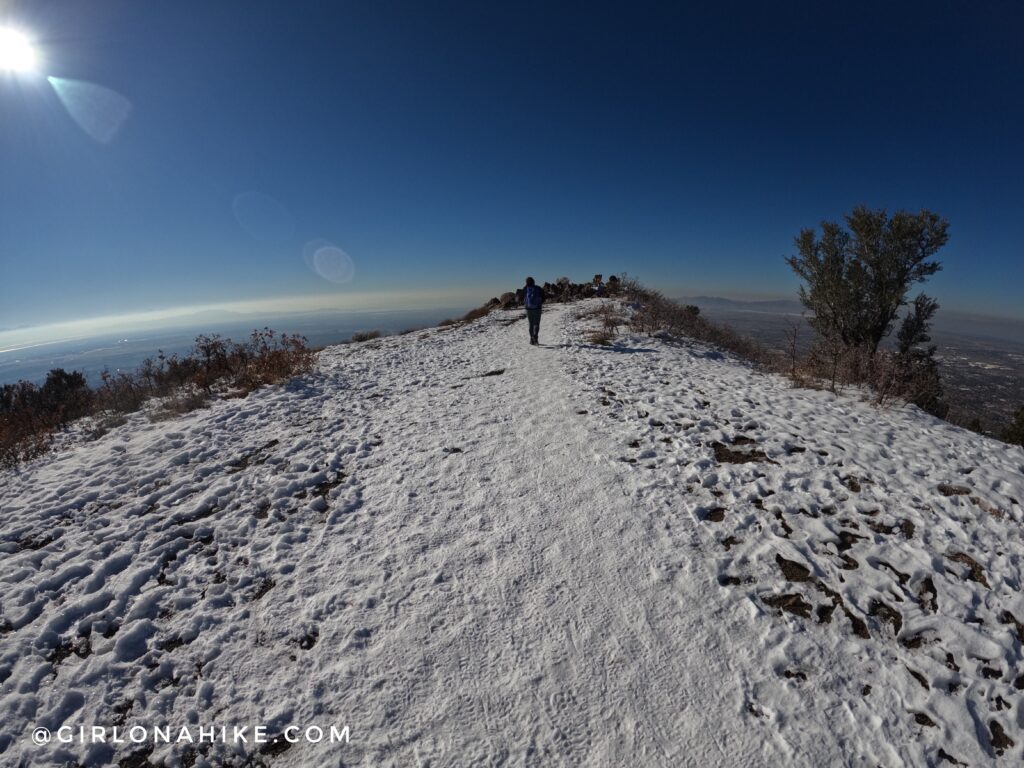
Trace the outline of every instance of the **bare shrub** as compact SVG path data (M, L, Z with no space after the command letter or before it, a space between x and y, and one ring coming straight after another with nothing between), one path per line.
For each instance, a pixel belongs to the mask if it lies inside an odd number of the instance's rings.
M131 413L139 410L151 394L142 381L132 374L125 372L112 373L108 370L104 370L101 374L101 384L95 392L95 400L98 410L125 413Z
M196 337L193 355L198 359L199 370L193 375L192 382L209 392L216 383L223 380L236 378L247 363L248 353L244 346L238 345L215 334L210 336L200 335Z
M127 422L127 417L123 414L109 413L101 416L92 417L92 422L85 432L85 436L91 440L96 440L107 434L110 430L123 425Z
M379 338L381 337L381 332L378 330L373 330L371 331L363 331L357 332L352 335L351 340L354 343L359 343Z
M176 355L166 356L163 351L159 349L157 359L148 358L144 360L136 374L139 381L153 395L163 395L190 384L199 371L199 361L193 356L180 358Z
M19 436L5 430L0 432L0 468L13 468L22 462L29 461L47 452L52 444L52 432L42 432Z
M624 277L620 282L620 290L634 309L629 323L637 331L651 335L661 332L673 336L683 336L706 342L734 353L751 362L765 364L771 360L770 354L754 341L740 334L727 325L714 323L700 316L699 308L692 305L682 305L658 292L643 287L633 279Z
M823 387L837 394L844 386L870 383L871 356L869 350L862 346L847 346L835 337L825 338L818 337L812 345L807 356L798 366L805 383L812 386Z
M299 335L277 334L272 330L265 328L261 331L253 331L249 341L239 353L245 364L235 377L233 383L237 386L250 390L268 384L277 383L312 370L315 363L315 353L309 349L305 338Z
M40 390L40 406L49 412L52 419L59 424L64 424L84 416L91 411L94 397L82 373L75 371L69 373L59 367L50 371Z
M499 304L496 299L494 303L489 303L469 311L461 318L461 322L466 323L471 322L477 319L487 316L494 307L499 306Z
M606 303L602 305L599 315L603 329L613 335L617 334L619 327L626 325L628 321L620 312L617 305L612 303Z
M64 425L89 413L93 403L93 394L89 389L83 375L77 371L69 373L62 369L52 369L41 387L25 381L0 387L0 466L11 467L42 454L49 449L53 433Z
M589 343L602 346L607 346L611 345L615 337L613 333L604 328L589 330L584 337Z
M0 466L12 467L45 453L51 446L53 433L67 424L84 416L95 416L91 437L99 437L127 413L137 412L151 397L169 397L156 418L167 417L203 406L214 394L233 390L242 396L260 386L281 381L312 369L316 356L302 336L282 334L265 329L253 331L247 343L239 344L216 335L197 337L192 353L186 357L166 356L161 350L156 359L148 357L134 373L102 371L100 385L91 390L82 373L53 369L41 387L25 381L0 387Z
M648 293L647 289L635 278L624 272L622 272L619 281L619 294L626 302L634 302L638 301Z

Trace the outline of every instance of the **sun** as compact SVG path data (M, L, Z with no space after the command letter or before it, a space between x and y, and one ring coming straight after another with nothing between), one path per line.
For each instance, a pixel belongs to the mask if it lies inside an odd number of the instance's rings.
M0 27L0 71L28 72L35 70L38 62L37 54L30 41L23 33L8 27Z

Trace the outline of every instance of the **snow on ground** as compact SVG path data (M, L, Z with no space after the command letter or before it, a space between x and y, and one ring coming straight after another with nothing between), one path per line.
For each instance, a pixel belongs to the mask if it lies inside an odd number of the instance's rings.
M0 762L4 765L563 765L906 765L1016 763L1024 756L1022 545L1024 452L952 427L911 408L879 410L850 397L796 388L699 344L624 335L610 348L583 342L582 305L552 307L543 318L540 348L529 347L521 313L499 312L472 324L327 349L315 374L167 422L150 423L141 413L95 442L80 442L0 479ZM32 744L33 728L264 725L272 737L289 725L351 728L345 743Z

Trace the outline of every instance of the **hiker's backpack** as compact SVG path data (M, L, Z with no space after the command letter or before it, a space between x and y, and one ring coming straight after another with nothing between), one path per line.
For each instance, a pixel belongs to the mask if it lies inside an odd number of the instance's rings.
M527 309L537 309L541 308L542 301L540 288L534 285L535 286L527 286L525 291L524 306Z

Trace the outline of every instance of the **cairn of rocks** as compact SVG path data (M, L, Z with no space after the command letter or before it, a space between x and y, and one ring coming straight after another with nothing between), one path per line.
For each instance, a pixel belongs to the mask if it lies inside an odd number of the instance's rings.
M611 295L618 292L620 285L620 281L615 275L611 275L606 283L601 274L595 274L593 280L588 283L573 283L566 277L560 278L554 282L544 282L542 288L546 297L546 302L551 303L571 302L590 297ZM503 309L508 309L522 306L526 288L520 288L513 292L507 292L492 301Z

